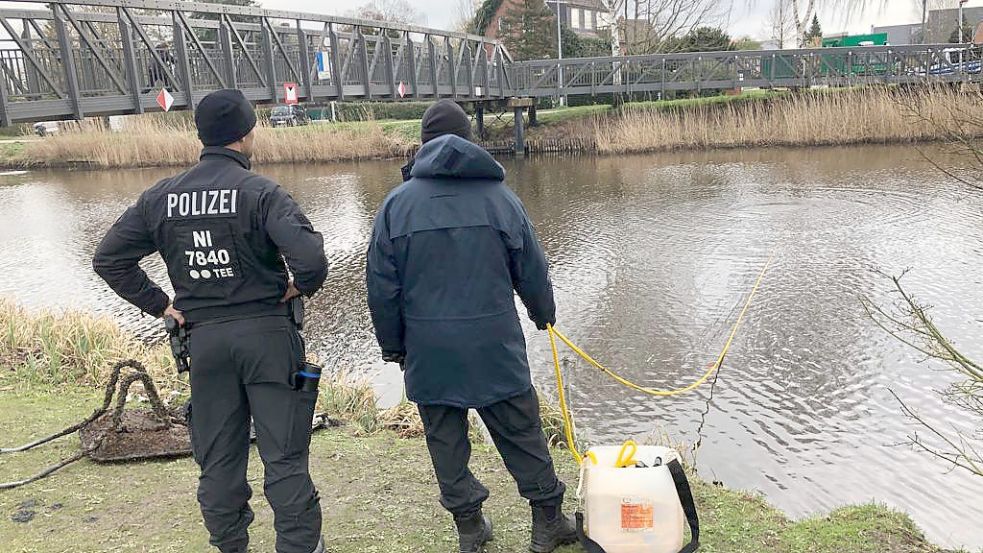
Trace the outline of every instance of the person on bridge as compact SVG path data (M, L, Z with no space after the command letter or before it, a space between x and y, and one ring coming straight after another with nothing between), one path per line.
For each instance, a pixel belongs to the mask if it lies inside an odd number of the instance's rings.
M470 141L471 126L467 114L451 100L442 100L427 110L422 122L422 146L409 172L409 180L391 192L378 211L368 252L367 269L368 302L384 360L403 365L408 398L418 404L444 507L454 515L462 553L478 553L492 537L492 525L481 509L490 493L468 469L470 453L468 409L477 409L522 495L531 504L533 525L530 551L546 553L578 539L573 521L561 511L566 486L558 479L543 431L537 393L532 384L523 333L513 297L517 291L539 330L555 322L555 307L547 261L522 203L504 182L505 170L485 150Z
M145 191L108 232L95 253L93 267L117 294L152 316L170 316L191 333L191 440L194 457L201 469L198 498L211 543L223 553L247 553L249 526L255 516L248 503L252 493L246 479L252 416L260 454L265 466L265 494L273 510L277 553L323 552L321 503L308 471L310 433L317 392L298 390L291 383L305 357L303 342L288 311L298 296L311 296L323 286L328 270L322 238L289 194L275 183L250 171L250 158L254 149L256 114L240 90L221 90L203 98L194 116L203 148L200 164L177 176L164 180ZM175 294L174 303L138 265L141 259L158 251L164 260Z

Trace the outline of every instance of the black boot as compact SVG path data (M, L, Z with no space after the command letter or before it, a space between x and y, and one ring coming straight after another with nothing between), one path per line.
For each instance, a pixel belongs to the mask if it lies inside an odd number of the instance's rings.
M480 510L469 515L459 516L454 517L459 536L459 549L460 553L483 553L485 544L493 540L493 531L491 522Z
M541 506L532 508L533 524L530 551L534 553L550 553L560 546L575 543L578 539L575 522L572 518L564 515L560 505L553 506Z

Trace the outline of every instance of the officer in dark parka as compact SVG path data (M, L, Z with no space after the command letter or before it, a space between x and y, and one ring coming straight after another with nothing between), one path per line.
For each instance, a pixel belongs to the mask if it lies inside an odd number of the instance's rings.
M504 184L505 170L482 148L470 142L470 119L458 105L446 99L429 108L423 119L423 146L408 171L410 178L386 197L377 216L368 253L367 278L369 305L384 360L403 363L407 396L418 404L441 492L441 504L454 515L462 553L479 552L491 537L491 523L480 510L489 493L469 470L468 409L477 409L522 494L533 506L532 552L544 553L576 540L575 526L560 510L566 487L557 477L542 429L537 395L532 385L524 337L514 300L516 291L539 330L555 322L555 308L547 261L520 199Z
M304 359L303 342L293 321L288 315L288 301L299 295L311 296L323 286L328 270L321 237L289 194L275 183L250 171L256 116L247 99L238 90L223 90L205 97L199 105L194 118L204 147L198 166L147 189L110 229L95 253L93 268L118 294L151 316L172 316L190 332L192 406L191 437L194 456L201 469L198 498L211 543L223 553L246 553L248 546L248 528L254 517L248 503L252 493L246 479L252 415L261 459L265 466L265 494L274 511L277 553L309 553L323 550L319 497L308 473L310 432L317 392L296 391L290 381ZM174 303L139 267L139 260L158 251L166 264L175 293ZM295 279L288 281L288 266Z

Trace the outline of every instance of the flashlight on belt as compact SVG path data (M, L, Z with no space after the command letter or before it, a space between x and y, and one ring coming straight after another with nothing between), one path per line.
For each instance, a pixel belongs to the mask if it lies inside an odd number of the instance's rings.
M317 392L322 372L321 366L306 362L300 364L300 369L294 375L294 389L298 391L309 392Z

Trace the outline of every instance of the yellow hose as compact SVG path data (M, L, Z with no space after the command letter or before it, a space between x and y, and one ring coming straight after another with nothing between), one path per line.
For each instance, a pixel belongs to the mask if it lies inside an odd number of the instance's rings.
M683 388L664 390L653 389L639 385L619 375L594 359L551 325L547 328L551 345L558 388L558 398L564 422L567 445L578 463L582 463L583 457L577 450L573 433L572 419L566 399L556 339L561 341L587 362L621 384L633 390L653 396L664 397L679 395L694 390L703 384L720 368L730 349L748 310L774 258L772 254L764 265L747 299L734 324L722 350L716 361L697 381Z

